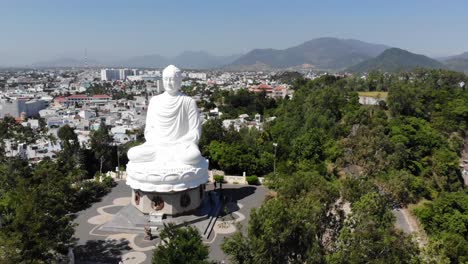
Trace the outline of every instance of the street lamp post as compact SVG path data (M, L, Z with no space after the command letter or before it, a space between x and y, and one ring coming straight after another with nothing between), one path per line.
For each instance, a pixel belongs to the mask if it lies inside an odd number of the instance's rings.
M274 175L276 175L276 158L277 148L278 144L277 143L273 143L274 149Z
M102 174L102 170L104 158L104 156L101 156L100 159L100 174Z
M120 158L119 153L120 155L119 151L119 147L117 144L117 155L118 167L120 171Z
M113 144L114 147L115 145L117 152L117 166L116 168L117 178L121 179L120 178L120 154L118 142L114 141Z

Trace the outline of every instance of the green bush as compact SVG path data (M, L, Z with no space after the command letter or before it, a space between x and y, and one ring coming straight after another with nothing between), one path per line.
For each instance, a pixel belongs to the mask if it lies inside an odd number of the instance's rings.
M224 182L224 176L222 175L214 175L213 177L215 182L222 183Z
M72 200L73 200L73 206L72 211L77 212L85 209L89 207L94 203L100 200L104 196L108 194L116 184L111 177L104 177L101 182L92 180L84 181L76 184L75 189Z
M109 176L107 176L103 178L101 183L105 186L105 188L110 190L110 189L116 185L116 184L113 178Z
M250 175L252 176L248 176L247 175L246 180L249 185L257 185L259 183L258 178L256 175Z

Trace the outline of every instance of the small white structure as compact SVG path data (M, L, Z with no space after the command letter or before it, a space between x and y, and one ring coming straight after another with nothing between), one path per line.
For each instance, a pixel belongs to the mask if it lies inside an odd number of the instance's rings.
M156 212L152 212L149 214L150 218L150 222L153 223L162 223L164 215L164 214Z
M96 117L96 116L95 112L88 110L80 110L78 114L82 119L89 120Z
M359 103L363 105L378 105L381 101L385 101L384 99L372 97L366 96L359 96Z

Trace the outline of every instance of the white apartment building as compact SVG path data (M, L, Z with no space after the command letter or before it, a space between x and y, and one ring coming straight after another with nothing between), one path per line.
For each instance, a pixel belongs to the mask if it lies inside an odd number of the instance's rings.
M207 76L207 74L206 73L198 72L190 72L189 74L188 72L188 77L194 79L206 80Z
M108 81L125 80L129 76L134 76L138 75L138 71L135 69L128 69L124 68L126 69L101 69L101 80L104 81Z

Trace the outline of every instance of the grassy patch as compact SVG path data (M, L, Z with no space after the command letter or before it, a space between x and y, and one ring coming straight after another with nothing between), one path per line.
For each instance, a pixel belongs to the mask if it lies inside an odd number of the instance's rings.
M370 91L366 92L358 92L358 95L361 96L371 97L373 98L386 99L388 95L388 92Z

